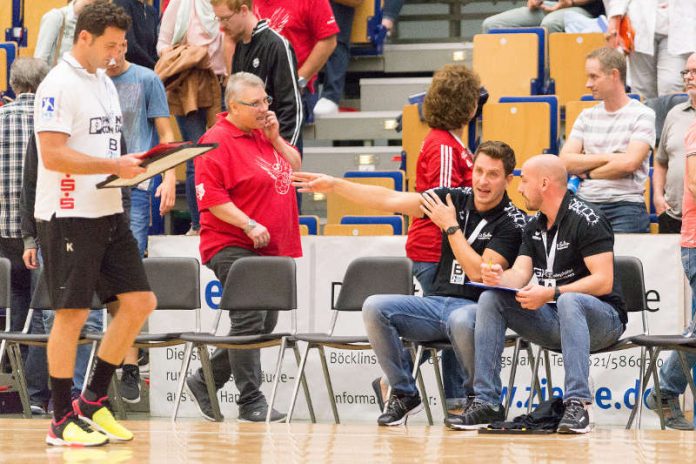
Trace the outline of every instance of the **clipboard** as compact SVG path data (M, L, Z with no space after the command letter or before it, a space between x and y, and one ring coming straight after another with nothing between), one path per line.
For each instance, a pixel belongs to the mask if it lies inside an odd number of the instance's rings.
M143 160L140 166L146 168L145 172L129 179L124 179L112 174L105 180L96 185L97 189L110 188L121 188L134 186L176 166L216 148L219 144L194 144L190 142L178 142L166 144L158 144L142 156Z
M467 282L464 284L483 290L497 290L516 294L520 289L508 287L487 285L482 283L476 282Z

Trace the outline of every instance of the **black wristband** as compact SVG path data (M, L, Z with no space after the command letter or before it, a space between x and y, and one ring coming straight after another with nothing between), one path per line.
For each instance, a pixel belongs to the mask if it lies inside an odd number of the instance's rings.
M561 294L559 287L554 287L554 300L558 300Z

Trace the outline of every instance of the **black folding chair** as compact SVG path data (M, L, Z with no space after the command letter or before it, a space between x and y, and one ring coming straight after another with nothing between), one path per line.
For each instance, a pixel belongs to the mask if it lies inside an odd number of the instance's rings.
M291 311L292 333L296 331L296 318L297 298L295 261L288 257L243 257L234 262L229 270L224 287L219 309L226 311ZM208 350L208 346L224 349L239 350L248 350L279 346L279 350L271 396L266 421L270 421L281 371L285 348L292 348L299 365L299 353L295 344L289 337L293 334L286 332L274 332L240 336L219 336L212 333L192 333L182 334L181 338L187 345L181 367L172 420L176 420L186 377L194 347L198 351L215 420L219 422L223 419L218 402ZM305 394L311 410L311 403L308 390L305 383Z
M337 425L340 421L325 354L324 347L342 350L372 350L367 337L363 335L338 336L334 334L339 314L343 312L358 312L362 310L363 303L368 296L379 294L398 294L409 295L413 294L412 262L408 258L398 257L364 257L353 260L349 265L344 276L343 282L332 282L331 309L333 313L327 332L295 334L292 340L306 342L298 370L286 420L289 424L292 418L299 390L299 379L303 378L309 350L315 348L318 352L334 418ZM335 300L335 291L340 285L340 292Z
M144 259L143 263L149 284L157 299L157 310L195 311L195 331L200 333L200 266L198 260L194 258L176 257L154 257ZM185 332L190 334L189 325L183 330L168 333L140 334L136 338L132 347L139 348L159 348L177 345L185 343L180 336ZM115 375L111 383L113 395L114 408L123 419L127 416ZM87 333L85 338L94 342L88 370L91 373L91 368L97 349L103 338L103 333Z
M641 313L643 335L648 333L648 325L647 314L648 310L644 280L643 267L640 259L632 256L615 256L615 278L619 280L622 289L626 311L630 313ZM552 393L553 389L548 355L549 351L560 352L540 345L534 361L532 384L538 381L538 370L542 353L544 354L547 371L547 391ZM640 347L634 341L634 337L623 337L615 343L607 347L591 352L592 355L619 351ZM639 377L639 383L643 386L643 372L640 368ZM533 397L529 397L528 412L531 411ZM642 403L639 399L634 411L639 407L642 408ZM641 358L645 357L645 348L641 348ZM630 428L631 418L626 428Z

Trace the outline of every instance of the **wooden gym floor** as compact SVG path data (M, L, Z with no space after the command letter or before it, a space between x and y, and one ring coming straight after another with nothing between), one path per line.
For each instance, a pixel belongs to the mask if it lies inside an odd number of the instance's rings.
M0 463L7 463L197 463L342 463L359 464L391 462L514 463L580 462L587 463L625 463L690 462L696 454L696 435L692 432L662 431L657 430L627 431L620 428L600 428L587 435L566 436L556 435L517 436L503 435L480 435L475 432L456 432L447 430L444 426L380 427L368 423L344 425L295 423L291 424L254 424L231 421L216 423L190 419L179 420L175 425L165 419L131 420L126 423L135 433L135 440L127 444L110 444L100 448L80 449L53 448L43 444L48 423L47 419L9 419L0 419Z

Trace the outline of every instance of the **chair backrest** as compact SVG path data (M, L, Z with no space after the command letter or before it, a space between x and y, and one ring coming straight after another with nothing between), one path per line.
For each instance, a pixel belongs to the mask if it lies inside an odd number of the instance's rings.
M512 147L516 156L518 170L529 157L542 153L549 148L551 136L551 109L549 104L537 102L531 103L487 103L483 109L482 140L497 140L504 141Z
M328 236L390 236L395 234L392 226L387 224L325 224L323 235Z
M48 288L45 277L45 268L41 268L40 275L36 287L33 293L30 308L34 310L54 310L48 290ZM105 308L105 306L95 292L89 309L96 310Z
M153 292L157 298L157 309L176 310L191 310L200 308L200 266L198 260L194 258L176 257L154 257L144 259L143 262L148 281Z
M222 297L219 305L220 309L229 311L274 310L293 310L297 308L296 265L294 259L287 257L272 257L244 257L235 261L230 268L224 284Z
M545 103L549 105L549 128L550 128L548 144L547 148L544 152L548 153L559 154L558 140L558 136L560 125L558 98L554 95L532 95L534 96L512 97L507 96L499 98L499 103Z
M373 0L363 0L360 4L354 8L354 15L352 24L350 40L351 44L361 44L370 42L370 38L368 32L368 22L372 16L381 15L380 10L381 2Z
M363 206L349 200L334 193L327 193L327 223L332 224L339 224L342 216L349 215L383 215L384 211ZM365 185L381 186L390 189L395 189L394 179L390 177L370 177L368 178L350 178L345 180Z
M0 256L0 308L6 309L11 308L11 263L9 259Z
M339 294L333 309L340 311L361 311L363 303L368 296L379 294L398 294L409 295L413 294L413 287L412 264L411 260L405 257L361 257L352 261L346 270Z
M379 171L348 171L344 173L344 178L356 179L375 178L390 178L394 179L394 189L398 191L404 191L405 186L404 184L405 172L401 170L381 170Z
M500 96L506 95L510 96L531 95L532 81L538 77L539 54L538 56L539 38L535 33L522 33L520 34L478 34L474 36L473 45L473 69L477 72L489 93L491 102L496 102Z
M319 232L319 217L315 215L300 215L299 218L299 224L307 227L307 235L317 235Z
M565 109L565 137L567 141L571 132L576 119L584 109L590 108L597 105L597 101L572 100L574 101L567 101Z
M578 99L588 90L585 86L587 79L585 68L586 56L592 51L605 45L605 38L603 33L552 33L549 37L549 73L555 84L555 92L561 105L565 105L569 101Z
M636 312L648 310L642 263L639 258L631 256L615 256L615 278L618 278L622 289L626 310L630 312Z
M385 215L383 216L344 216L341 220L341 224L348 224L352 225L365 224L386 224L392 227L394 235L401 235L404 233L405 225L404 217L400 215Z

